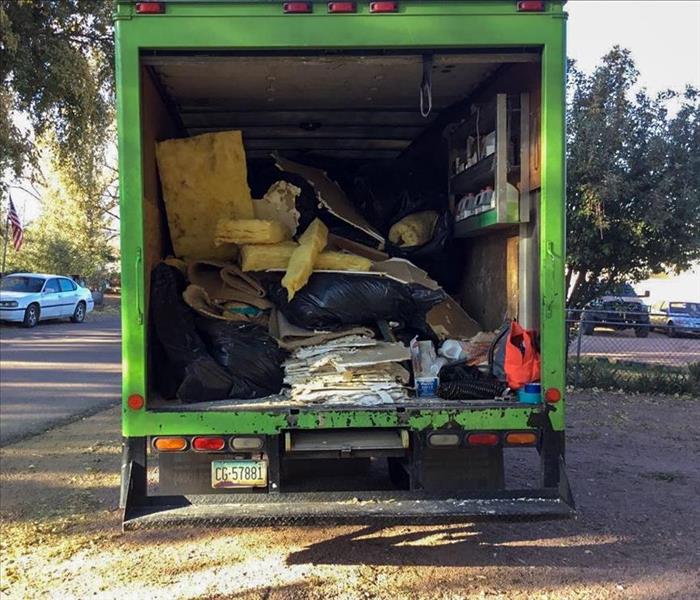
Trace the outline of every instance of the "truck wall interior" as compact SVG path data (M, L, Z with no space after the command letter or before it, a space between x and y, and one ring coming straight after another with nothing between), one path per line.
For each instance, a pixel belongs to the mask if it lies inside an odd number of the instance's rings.
M432 112L426 119L420 115L419 91L424 65L423 56L384 54L261 55L156 53L143 52L142 61L142 110L145 234L144 256L147 276L156 264L172 251L155 159L155 143L164 139L191 136L207 132L242 129L253 196L261 192L255 189L255 174L269 165L272 151L302 163L323 167L344 186L351 185L353 176L362 165L404 160L421 166L447 188L448 160L444 128L468 116L472 105L502 93L530 95L529 177L532 206L529 225L514 225L477 236L455 240L451 264L446 266L455 276L449 290L486 331L497 328L506 317L517 317L525 293L537 307L538 269L537 244L540 167L540 57L536 51L515 52L442 52L432 56ZM525 258L518 246L524 233L533 239ZM537 326L537 316L531 317L529 327ZM524 278L528 289L521 289Z

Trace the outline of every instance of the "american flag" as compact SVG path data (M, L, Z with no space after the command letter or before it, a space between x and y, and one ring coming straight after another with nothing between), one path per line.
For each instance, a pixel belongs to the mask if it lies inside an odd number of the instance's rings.
M23 227L20 218L11 199L9 201L9 211L8 218L11 229L12 240L15 251L20 251L23 241Z

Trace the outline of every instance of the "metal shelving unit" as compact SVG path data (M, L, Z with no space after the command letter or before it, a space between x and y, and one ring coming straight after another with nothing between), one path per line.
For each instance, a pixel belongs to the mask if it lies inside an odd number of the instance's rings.
M448 187L450 206L454 214L461 198L468 193L476 194L488 186L492 188L495 196L491 206L455 222L455 237L468 237L480 234L493 229L511 227L529 220L528 196L529 192L529 97L527 93L519 94L497 94L492 101L482 104L465 120L451 125L445 130L450 164ZM456 166L458 159L466 161L467 140L471 137L479 148L481 139L495 131L495 152L482 157L477 155L478 161L457 173Z

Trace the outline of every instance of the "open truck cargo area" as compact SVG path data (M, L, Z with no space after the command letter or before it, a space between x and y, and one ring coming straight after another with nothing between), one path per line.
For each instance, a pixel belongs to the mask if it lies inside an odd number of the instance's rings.
M122 503L125 527L189 523L354 522L418 522L525 516L571 516L574 510L564 462L564 15L561 2L400 1L395 3L118 1L116 15L118 112L122 235L123 403ZM516 383L503 356L508 343L538 368ZM349 12L334 12L333 4L348 5Z

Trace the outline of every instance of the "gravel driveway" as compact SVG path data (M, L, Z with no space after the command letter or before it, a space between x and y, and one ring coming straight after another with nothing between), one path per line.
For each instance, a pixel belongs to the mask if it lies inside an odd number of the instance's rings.
M487 523L435 526L225 529L182 529L120 533L117 505L119 456L118 411L113 409L2 449L0 547L3 555L0 585L3 598L210 598L319 598L499 598L512 600L589 598L684 599L700 598L700 501L700 399L574 394L569 404L568 465L580 514L576 520L535 522Z

